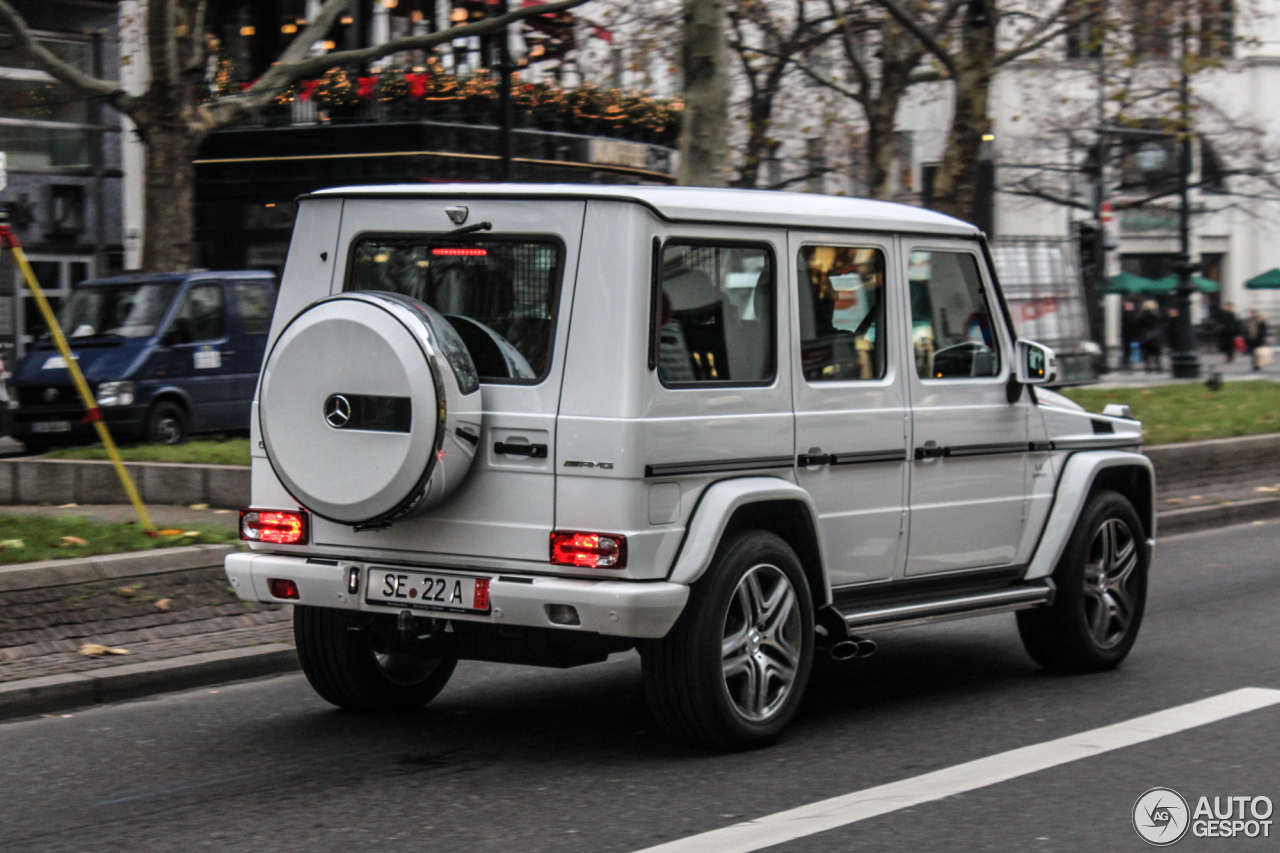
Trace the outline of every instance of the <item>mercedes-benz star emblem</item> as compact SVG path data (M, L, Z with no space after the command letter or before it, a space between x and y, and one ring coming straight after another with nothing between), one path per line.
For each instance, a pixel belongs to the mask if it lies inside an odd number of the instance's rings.
M333 394L325 401L324 410L324 416L327 423L333 428L340 429L344 427L349 423L351 416L351 405L347 398L339 394Z

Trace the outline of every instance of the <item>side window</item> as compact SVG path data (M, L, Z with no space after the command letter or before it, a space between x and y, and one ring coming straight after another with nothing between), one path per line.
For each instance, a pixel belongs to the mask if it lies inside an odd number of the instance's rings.
M180 344L217 340L224 336L223 290L221 284L211 283L198 285L189 289L170 327L170 339L173 344Z
M988 377L998 375L1000 369L999 346L993 325L995 321L982 285L976 258L968 252L929 251L920 250L910 253L908 267L912 312L912 336L917 373L922 378Z
M809 382L880 379L885 375L885 256L876 248L805 246L799 252L799 317L801 337L801 362L804 376Z
M233 286L235 300L241 333L250 335L267 334L270 326L274 304L273 295L271 286L263 282L235 282Z
M703 383L757 383L770 381L774 375L775 331L775 277L772 251L762 246L691 244L668 243L662 252L660 303L654 307L658 315L658 374L665 385L683 385Z

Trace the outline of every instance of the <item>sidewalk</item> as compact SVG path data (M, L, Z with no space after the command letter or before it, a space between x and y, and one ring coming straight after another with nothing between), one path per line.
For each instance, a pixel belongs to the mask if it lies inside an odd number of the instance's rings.
M1139 365L1127 370L1116 370L1101 376L1098 382L1080 387L1103 389L1113 388L1146 387L1203 382L1214 372L1221 373L1224 381L1243 381L1263 379L1280 382L1280 360L1256 372L1251 369L1251 364L1247 356L1237 355L1233 362L1227 363L1225 357L1219 353L1209 353L1201 351L1199 355L1201 363L1201 375L1199 379L1176 379L1172 377L1168 352L1163 357L1164 372L1158 373L1145 373Z

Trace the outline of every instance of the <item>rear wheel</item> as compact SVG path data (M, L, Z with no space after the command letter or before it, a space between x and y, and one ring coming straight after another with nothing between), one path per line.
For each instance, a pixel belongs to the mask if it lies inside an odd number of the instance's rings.
M178 403L163 401L153 406L148 415L145 434L148 442L169 445L176 445L185 442L189 436L190 426L186 411Z
M368 627L368 616L348 611L297 605L294 610L294 631L298 655L304 674L317 693L328 702L348 710L381 712L414 710L431 701L447 684L456 666L457 658L421 656L399 647L382 633Z
M1115 667L1126 657L1135 642L1144 614L1149 556L1144 529L1130 501L1114 491L1099 491L1090 497L1052 577L1058 587L1051 607L1020 611L1017 618L1020 635L1028 652L1036 662L1049 669L1067 672L1091 672Z
M683 614L665 638L642 645L643 675L648 701L660 726L670 735L723 750L759 747L774 741L796 714L808 681L814 654L814 615L809 587L795 552L779 536L761 531L749 531L724 544L706 575L695 585Z

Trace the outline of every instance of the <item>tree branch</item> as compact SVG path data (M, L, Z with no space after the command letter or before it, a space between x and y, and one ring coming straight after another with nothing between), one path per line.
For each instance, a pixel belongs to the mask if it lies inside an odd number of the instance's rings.
M514 10L501 16L428 34L399 38L372 47L335 52L309 58L303 58L310 46L325 34L332 22L351 0L327 0L313 22L294 41L275 64L250 89L203 104L198 110L194 130L206 133L258 112L295 81L343 65L361 64L403 51L428 49L455 39L487 34L525 18L562 11L581 5L588 0L561 0Z
M0 0L0 22L11 31L22 51L31 58L39 68L83 96L105 99L122 112L129 114L136 108L137 99L127 94L117 82L101 80L85 73L57 57L34 38L23 19L6 0Z
M952 77L956 76L955 62L949 53L932 34L922 27L898 4L897 0L876 0L876 2L889 12L895 20L922 43L944 66Z

